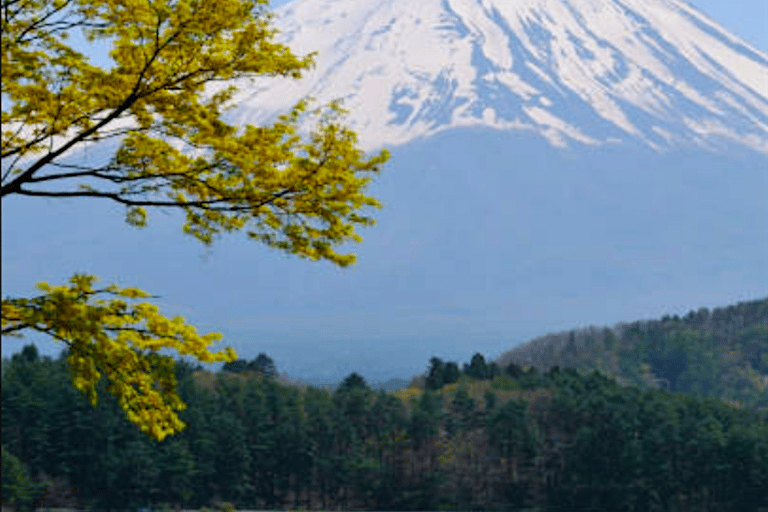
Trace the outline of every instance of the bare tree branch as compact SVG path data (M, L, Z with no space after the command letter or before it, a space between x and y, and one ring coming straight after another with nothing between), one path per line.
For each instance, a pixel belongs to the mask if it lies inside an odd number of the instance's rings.
M48 19L58 12L62 10L68 6L73 0L68 0L58 8L55 8L51 11L47 13L38 20L34 21L19 34L15 41L16 44L23 42L24 36L28 33L40 27L45 25L44 21Z

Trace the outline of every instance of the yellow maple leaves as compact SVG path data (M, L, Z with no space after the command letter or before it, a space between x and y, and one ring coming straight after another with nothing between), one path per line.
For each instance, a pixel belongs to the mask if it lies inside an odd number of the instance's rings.
M211 345L222 337L217 333L200 335L180 317L169 319L160 314L156 306L145 302L131 305L121 298L107 300L95 298L106 294L135 300L151 296L137 288L119 288L113 284L102 289L93 289L94 275L75 275L70 281L71 285L53 287L41 282L37 287L46 294L30 299L3 299L2 304L2 333L8 335L28 328L51 335L69 345L68 361L74 386L85 394L95 406L97 399L96 385L102 376L107 378L109 392L116 395L129 420L159 440L182 429L184 425L176 413L186 408L177 393L173 358L157 352L162 349L172 349L182 355L190 355L203 362L231 362L237 358L231 347L215 353L210 350Z

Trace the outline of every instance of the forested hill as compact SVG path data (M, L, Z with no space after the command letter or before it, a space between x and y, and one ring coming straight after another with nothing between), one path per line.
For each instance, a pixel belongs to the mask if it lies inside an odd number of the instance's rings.
M618 324L612 327L594 327L548 334L505 352L495 362L501 369L512 363L522 366L533 366L543 372L553 367L572 368L585 372L596 370L613 377L623 383L719 398L757 409L768 408L768 298L712 309L702 308L682 316L665 316L660 319Z
M180 395L188 407L179 414L188 427L160 443L132 425L102 380L96 408L72 385L65 352L57 360L40 356L32 345L6 361L2 382L2 503L20 512L49 508L87 509L93 512L128 512L147 507L163 512L196 509L206 512L241 510L420 510L672 512L693 510L768 512L768 413L736 408L717 400L621 385L595 371L586 376L572 369L539 372L510 365L502 370L476 353L466 365L431 358L428 376L396 392L374 391L359 374L350 374L335 390L282 383L266 360L231 366L215 375L178 360L175 369Z

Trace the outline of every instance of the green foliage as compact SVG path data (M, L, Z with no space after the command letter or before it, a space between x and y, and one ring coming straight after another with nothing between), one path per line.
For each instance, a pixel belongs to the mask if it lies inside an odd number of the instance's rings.
M23 463L6 449L5 444L2 447L2 500L4 505L7 504L22 512L29 510L36 489L29 476L28 471Z
M522 373L522 375L516 380L519 386L524 389L530 389L540 387L545 385L545 379L540 375L538 371L535 367L532 366Z
M263 353L259 353L255 359L248 364L248 370L252 371L270 378L273 378L277 376L277 370L274 362L272 358Z
M585 373L596 369L629 384L681 392L703 397L717 397L756 410L768 408L768 298L710 310L704 308L690 312L682 318L668 315L659 320L620 324L611 329L591 328L547 335L502 355L497 362L508 365L518 363L510 370L517 379L520 373L520 365L529 365L545 371L555 366L575 368Z
M190 427L158 447L126 423L115 398L103 400L94 408L73 388L56 384L67 380L65 356L53 361L28 350L7 360L2 384L3 498L25 496L11 489L35 489L53 480L79 483L67 506L97 511L163 505L171 508L221 510L230 509L375 509L406 510L447 508L454 510L572 510L579 506L594 510L638 511L705 510L720 512L768 507L768 416L717 401L658 390L622 386L597 371L585 376L572 369L554 368L542 375L534 369L503 373L490 382L465 377L439 390L426 390L411 401L397 393L370 390L360 376L352 373L338 390L299 388L247 373L242 377L210 374L180 360L175 367L181 396L190 406L181 415ZM50 506L66 506L51 491Z
M349 392L356 389L363 390L370 390L363 377L356 373L352 373L344 379L340 385L339 384L338 392L342 393Z
M475 400L468 394L466 386L459 385L450 404L450 412L452 416L452 424L449 430L452 432L456 430L461 431L466 431L472 429L475 425Z
M430 389L434 390L439 389L445 384L445 363L440 358L434 357L430 359L430 367L427 373L425 384L426 389Z
M278 373L274 362L272 358L263 353L260 353L255 359L249 362L245 360L239 359L230 362L226 362L222 367L222 372L236 373L240 374L245 373L252 373L269 378L275 378Z
M229 362L224 363L222 367L222 371L226 372L235 373L242 373L246 371L248 367L248 362L241 359L237 359L237 360Z
M468 376L477 380L483 380L491 378L491 372L487 364L483 355L479 353L475 353L472 357L469 364L464 364L463 369L463 373Z
M2 113L3 197L10 194L58 197L99 197L125 204L128 223L139 227L147 225L146 207L178 207L186 212L185 232L209 245L217 234L246 228L250 238L305 258L330 260L342 266L354 262L354 256L336 253L333 246L360 239L354 228L374 223L360 209L381 206L364 192L372 175L387 158L386 152L366 161L356 144L356 134L339 124L340 110L334 103L321 117L317 129L304 141L296 134L298 121L307 105L303 101L271 127L234 127L221 120L237 88L231 85L206 93L206 86L216 82L261 76L297 77L312 64L312 56L296 58L286 46L275 43L270 14L263 0L222 0L216 3L158 0L146 3L81 0L77 2L3 2L2 49L2 94L11 103ZM121 134L121 145L107 167L87 169L60 162L68 149ZM66 43L67 33L82 28L90 40L111 42L112 69L96 68ZM64 184L64 189L44 189L51 180ZM58 166L62 172L43 174L48 165ZM91 178L91 185L73 188L84 177Z

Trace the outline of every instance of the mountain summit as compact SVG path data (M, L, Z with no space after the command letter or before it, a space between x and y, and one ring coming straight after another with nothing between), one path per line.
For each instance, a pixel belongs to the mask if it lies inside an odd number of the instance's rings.
M554 146L597 145L635 141L655 149L693 147L714 149L730 143L768 154L768 58L681 0L296 0L276 10L275 26L281 31L277 39L299 54L317 51L316 68L299 81L266 78L242 90L234 116L238 123L261 123L285 111L300 98L309 94L322 103L341 97L350 113L348 124L360 134L364 148L401 144L451 128L481 126L540 134Z

